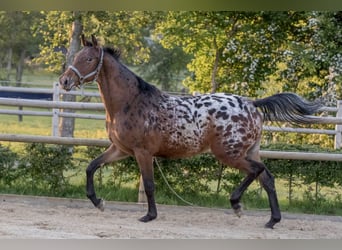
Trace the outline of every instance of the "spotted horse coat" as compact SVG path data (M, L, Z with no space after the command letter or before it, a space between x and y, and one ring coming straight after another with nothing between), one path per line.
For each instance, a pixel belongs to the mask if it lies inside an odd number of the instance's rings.
M220 94L202 95L191 97L182 97L170 96L165 94L160 97L156 102L153 109L149 109L143 126L146 134L157 133L161 139L161 147L156 147L155 156L167 156L172 152L172 157L187 157L210 150L218 157L223 160L228 164L233 161L245 156L247 152L255 143L260 138L262 122L261 116L251 101L246 98L235 95L219 93ZM221 153L225 156L220 157Z

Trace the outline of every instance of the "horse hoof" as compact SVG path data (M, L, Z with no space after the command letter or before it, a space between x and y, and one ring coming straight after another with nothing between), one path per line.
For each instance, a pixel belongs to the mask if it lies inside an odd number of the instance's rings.
M233 209L235 214L236 214L236 216L240 218L242 216L243 212L242 213L242 208L241 204L237 204Z
M274 223L270 221L267 223L266 223L264 227L266 228L273 229L275 228L273 227L275 223Z
M155 215L150 215L148 214L140 218L139 219L140 222L148 222L155 219L157 216Z
M265 228L274 229L274 225L280 221L280 219L277 219L271 218L270 221L265 224Z
M96 206L99 210L103 212L104 210L105 205L105 201L101 199L100 198L100 203Z

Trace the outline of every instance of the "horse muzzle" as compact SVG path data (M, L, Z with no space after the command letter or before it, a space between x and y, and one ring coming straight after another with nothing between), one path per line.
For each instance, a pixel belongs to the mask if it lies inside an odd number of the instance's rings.
M77 87L79 85L79 81L73 78L74 77L69 77L63 74L59 79L59 83L60 87L61 88L67 91L69 91L75 87Z

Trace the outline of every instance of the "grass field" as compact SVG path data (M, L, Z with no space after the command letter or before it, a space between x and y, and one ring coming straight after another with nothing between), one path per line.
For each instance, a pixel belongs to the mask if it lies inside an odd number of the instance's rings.
M23 121L19 122L18 120L18 116L14 115L6 115L0 114L0 133L7 134L20 134L35 135L50 136L52 133L52 117L24 116ZM76 119L75 121L74 138L83 138L106 139L107 137L105 126L105 120L80 119ZM3 145L10 145L15 151L15 143L11 142L2 142ZM0 106L0 109L10 109L6 106ZM24 108L24 110L29 110L29 108ZM34 110L31 107L30 110Z

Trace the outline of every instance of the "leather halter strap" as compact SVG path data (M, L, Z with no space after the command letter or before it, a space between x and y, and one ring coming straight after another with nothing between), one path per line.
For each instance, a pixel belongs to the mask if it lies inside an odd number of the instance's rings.
M68 68L75 72L79 79L80 84L83 84L85 80L86 79L90 77L95 75L93 81L97 81L98 76L101 69L103 63L103 59L104 53L103 48L101 48L100 55L100 60L95 70L91 72L84 76L83 76L75 66L71 65Z

